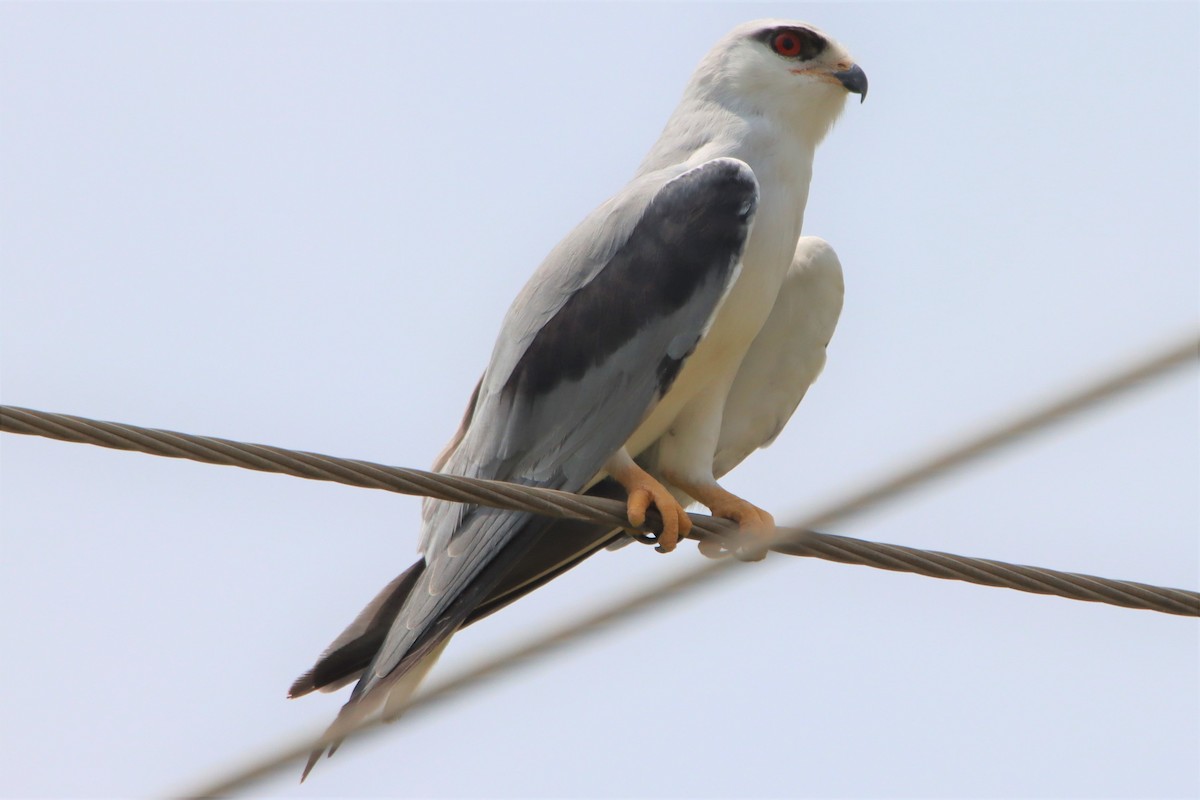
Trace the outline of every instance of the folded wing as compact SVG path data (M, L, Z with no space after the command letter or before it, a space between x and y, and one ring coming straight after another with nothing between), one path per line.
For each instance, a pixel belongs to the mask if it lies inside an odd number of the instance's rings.
M714 468L714 475L721 477L754 450L771 443L818 376L825 362L825 349L834 331L842 307L843 281L841 265L835 252L823 239L802 236L785 283L767 321L745 357L727 403ZM555 520L514 567L491 562L483 571L504 573L497 578L481 574L479 583L493 587L472 609L461 625L468 625L519 599L624 536L621 531L574 520ZM299 696L315 690L332 691L359 677L380 648L405 599L426 565L423 559L392 581L293 686L289 696ZM611 481L602 481L587 493L616 500L623 497L623 489Z
M508 312L490 363L473 400L466 428L443 460L442 472L573 491L584 490L662 397L704 333L737 274L757 204L758 184L749 167L737 159L718 158L687 170L677 168L644 176L592 214L553 251ZM425 568L413 572L412 582L382 642L333 727L334 732L373 707L410 670L439 647L493 591L500 580L537 543L551 522L528 514L430 500L426 506L422 540ZM396 583L335 644L335 651L357 642L398 596Z

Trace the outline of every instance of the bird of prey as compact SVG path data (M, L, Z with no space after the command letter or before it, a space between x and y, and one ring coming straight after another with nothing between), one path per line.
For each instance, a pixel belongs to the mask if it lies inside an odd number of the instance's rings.
M627 186L589 215L553 249L512 304L459 430L434 465L441 472L625 499L630 525L640 526L653 505L664 520L657 549L670 552L691 527L683 507L697 501L760 541L775 529L771 515L722 488L716 480L754 450L773 441L819 372L841 307L842 279L838 258L823 240L800 236L815 150L840 114L850 92L866 98L867 78L841 45L810 24L762 19L735 27L702 59L664 130ZM424 505L420 560L383 590L291 688L292 697L358 682L327 735L334 740L374 712L395 715L457 630L511 602L624 536L622 530L429 499ZM310 757L305 777L323 751ZM762 557L751 547L742 556Z

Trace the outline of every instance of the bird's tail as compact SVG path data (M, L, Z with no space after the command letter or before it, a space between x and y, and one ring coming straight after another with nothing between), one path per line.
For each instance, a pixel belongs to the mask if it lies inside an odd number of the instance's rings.
M351 623L321 654L312 668L295 680L288 691L288 698L301 697L316 690L327 692L334 691L358 679L380 648L405 601L426 566L422 558L385 586Z
M423 679L436 662L452 637L448 634L443 640L409 667L360 697L354 697L343 706L334 722L327 729L322 739L324 743L311 752L301 777L302 783L328 748L329 757L334 754L346 736L379 712L383 722L392 722L400 716Z
M506 606L584 560L624 534L619 530L575 520L557 520L540 523L553 530L551 536L536 528L525 533L517 547L510 547L486 566L475 582L408 652L388 675L360 683L325 734L330 756L349 731L379 711L384 722L397 718L452 636L458 630ZM332 692L363 677L378 653L427 565L422 558L386 585L321 655L313 666L293 683L287 695L293 699L315 691ZM588 491L589 495L614 498L624 497L624 489L612 481L605 481ZM327 747L313 751L303 773L306 777Z
M314 691L331 692L359 679L378 651L404 603L425 567L425 560L420 560L385 586L321 655L313 666L293 683L288 692L289 698L301 697ZM323 737L331 755L349 732L382 708L386 719L392 719L407 702L444 647L444 643L399 676L393 687L380 687L367 698L353 697L342 709ZM301 779L305 779L326 749L324 745L311 753Z

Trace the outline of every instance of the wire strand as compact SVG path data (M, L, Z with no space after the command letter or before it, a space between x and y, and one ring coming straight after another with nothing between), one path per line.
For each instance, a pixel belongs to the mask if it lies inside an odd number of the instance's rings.
M770 547L776 552L880 568L1179 615L1200 616L1200 593L1050 570L836 536L809 530L860 512L1000 446L1121 393L1200 355L1200 336L1192 336L1126 368L922 460L833 503L795 528L781 529ZM0 406L0 431L32 435L328 481L590 521L605 525L628 527L622 503L494 481L483 481L253 444L145 428L9 406ZM616 605L508 653L413 700L412 708L422 707L487 676L581 636L590 631L734 569L738 561L718 561L637 594ZM209 796L235 790L308 752L315 744L309 740L187 796ZM692 515L698 537L718 537L727 542L735 529L729 523L703 515Z
M447 500L584 520L612 527L628 527L624 504L611 500L501 482L458 477L253 444L140 427L9 406L0 406L0 430L5 431L271 472L414 495L430 495ZM1187 616L1200 616L1200 594L1116 580L837 536L805 528L780 528L770 550L775 552L1037 593ZM861 510L913 484L911 478L900 483L886 482L818 517L819 525ZM716 538L736 547L737 526L707 515L692 514L697 539ZM937 458L938 471L958 461ZM931 473L928 464L912 475ZM1005 437L993 438L990 448Z
M846 498L801 527L780 529L770 549L776 552L1046 594L1183 615L1200 615L1200 595L1190 592L848 538L809 529L858 512L965 461L1131 387L1152 376L1195 358L1200 351L1200 337L1195 337L1024 415L988 430ZM497 481L473 479L261 445L102 421L11 406L0 406L0 431L23 434L271 472L440 499L584 520L611 527L629 527L623 503L616 501ZM734 545L736 525L702 514L691 514L696 538L716 538Z
M1200 356L1200 335L1157 352L1142 360L1000 424L875 481L812 514L800 526L805 528L842 520L931 479L949 469L959 467L1002 446L1106 400ZM495 656L419 694L397 713L402 714L387 731L392 731L456 695L607 628L611 624L677 599L679 595L722 577L739 574L739 562L726 560L706 564L678 577L652 585L628 597ZM860 546L879 556L879 568L909 571L934 577L949 577L944 571L953 561L955 569L971 569L974 582L992 586L1000 574L1030 569L997 562L868 542L820 533L799 543L780 542L772 549L797 555L812 555L845 563L863 563ZM319 735L297 740L175 797L211 797L235 792L272 775L318 748L332 744ZM1054 594L1058 578L1080 579L1067 583L1083 592L1098 578L1037 569L1044 586L1033 575L1026 591ZM1134 597L1143 591L1166 592L1194 617L1200 612L1200 593L1119 582ZM346 733L347 738L377 736L385 730L377 717Z
M810 529L858 512L969 459L1129 387L1157 373L1195 357L1200 340L1194 340L1185 347L1179 347L993 429L960 446L932 456L912 468L832 505L830 510L801 527L779 529L770 549L776 552L1070 598L1188 616L1200 616L1200 595L1191 592L836 536ZM584 520L612 527L628 527L624 504L611 500L496 481L465 478L267 446L154 429L9 406L0 406L0 430L270 472L414 495L428 495L447 500ZM691 514L696 538L716 538L736 548L737 526L707 515Z

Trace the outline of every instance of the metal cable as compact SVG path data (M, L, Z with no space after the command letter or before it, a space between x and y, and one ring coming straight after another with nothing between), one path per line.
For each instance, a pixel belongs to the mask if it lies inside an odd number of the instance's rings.
M1194 338L1094 384L936 456L896 476L841 501L799 528L780 528L771 547L772 551L999 587L1188 616L1200 616L1200 593L1185 591L835 536L808 529L855 513L966 460L1196 357L1200 338ZM629 527L623 503L615 501L496 481L465 478L267 446L140 427L9 406L0 406L0 430L257 470L454 501L584 520L612 527ZM691 514L695 538L716 538L732 544L736 541L736 526L707 515Z
M0 431L43 436L68 441L285 474L412 495L429 495L452 501L485 505L558 517L571 517L614 527L629 526L622 502L496 481L472 479L260 445L140 427L9 406L0 406ZM1122 581L923 550L820 533L806 528L779 528L772 551L998 587L1188 616L1200 616L1200 594ZM881 492L878 488L819 516L822 525L861 509L913 483L908 479ZM690 514L695 526L694 538L714 538L733 543L737 534L736 525L707 515ZM965 456L948 459L937 459L941 470Z
M1094 601L1093 592L1116 590L1139 607L1138 598L1156 597L1187 611L1173 612L1193 616L1200 614L1200 593L1038 569L810 532L801 542L777 542L771 549L794 555L810 555L844 563L864 564L936 577L953 578L987 585L1016 587L1005 581L1022 581L1024 591L1072 596ZM1200 357L1200 336L1196 336L1039 407L868 485L808 517L800 529L844 519L1008 443L1140 384L1144 380ZM673 579L659 583L492 658L420 693L398 712L403 725L465 689L474 688L522 664L603 630L606 626L669 601L676 602L680 594L736 572L739 562L728 560L709 563ZM318 748L333 743L313 735L284 746L175 797L209 797L229 794L270 776ZM382 734L382 723L377 717L348 732L347 738Z
M817 533L806 528L847 517L1008 442L1119 393L1200 355L1200 336L1191 336L1184 342L1163 351L934 456L834 503L796 529L781 529L771 550L924 575L1189 616L1200 616L1200 593L944 554ZM96 421L0 405L0 430L261 470L458 501L579 518L607 525L627 525L622 504L499 482L472 480L282 449ZM539 653L548 651L621 617L651 607L667 597L732 570L737 562L726 560L706 565L506 654L414 700L412 708L421 707ZM207 796L229 792L272 772L314 747L312 739L187 795ZM692 515L699 532L725 538L733 526L702 515Z
M234 466L399 493L588 521L612 527L629 527L623 502L492 480L475 479L274 447L148 428L5 405L0 406L0 431L37 436L215 464ZM699 531L697 538L728 537L736 533L736 525L707 515L691 514ZM655 528L648 526L643 529L651 533Z

